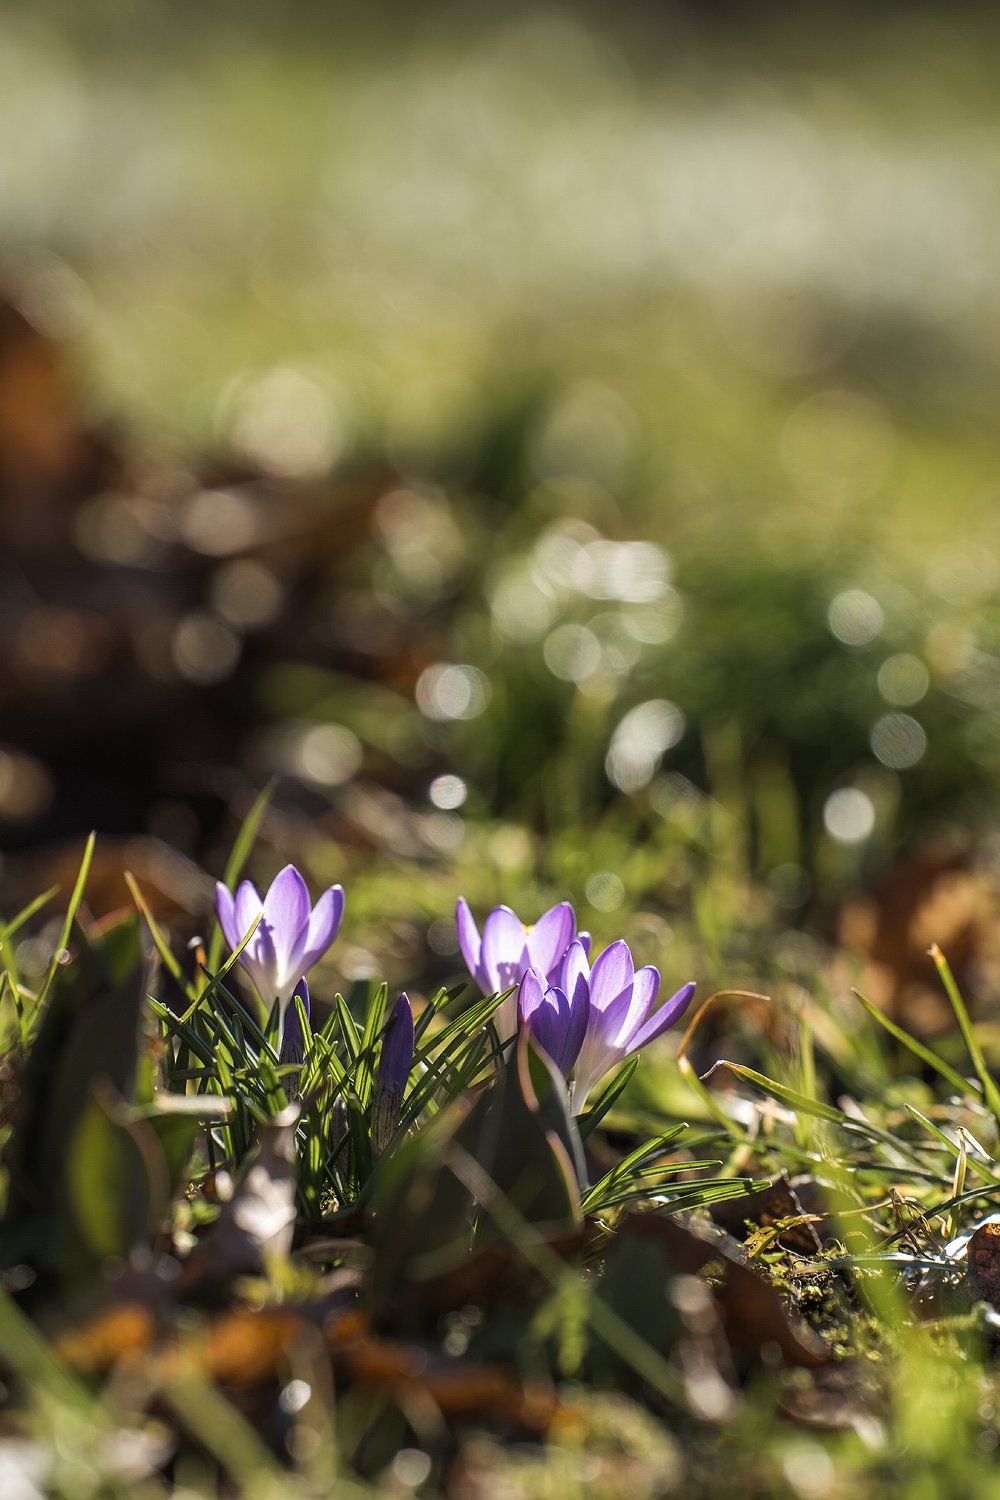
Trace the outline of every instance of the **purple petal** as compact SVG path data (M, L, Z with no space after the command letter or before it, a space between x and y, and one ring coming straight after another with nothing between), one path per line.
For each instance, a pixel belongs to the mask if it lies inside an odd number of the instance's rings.
M223 883L218 882L216 886L216 913L225 938L230 947L234 949L239 945L243 935L238 930L235 914L235 903L233 895Z
M235 946L242 941L257 915L262 911L262 902L256 887L248 880L244 880L237 889L234 901L234 913L238 936Z
M648 1018L632 1038L630 1050L635 1051L654 1039L676 1022L684 1013L694 994L696 986L694 981L690 981Z
M308 890L302 876L294 866L288 864L273 880L265 896L263 904L264 918L271 931L276 950L281 956L290 955L295 948L300 935L309 920L311 905Z
M482 986L480 978L480 967L482 940L477 926L465 898L459 898L456 907L456 926L459 943L463 958L472 977Z
M561 1071L567 1075L579 1056L587 1034L590 1015L589 993L585 983L580 983L574 994L567 998L567 1018Z
M286 1003L294 981L283 981L283 976L279 975L275 950L269 929L262 921L257 927L253 936L240 955L240 962L247 971L266 1006L270 1007L276 998Z
M592 935L586 931L582 931L577 934L576 939L581 945L587 958L589 959L592 943Z
M403 1093L412 1067L414 1048L414 1028L412 1008L407 996L404 992L399 997L392 1009L383 1039L377 1078L377 1091Z
M571 944L564 957L558 983L573 1004L582 991L584 1008L589 1012L589 981L590 971L583 945L577 940Z
M618 1038L622 1045L631 1049L633 1037L644 1024L654 1004L660 981L659 971L652 967L646 967L635 972L627 1014L621 1020L618 1031Z
M634 1023L630 1026L632 1002L632 990L628 989L614 997L604 1009L597 1010L591 1001L588 1023L588 1037L624 1053L627 1049Z
M598 1037L588 1035L580 1052L576 1066L573 1090L574 1112L580 1113L594 1084L619 1062L624 1054L622 1050Z
M545 976L536 968L529 966L521 980L518 995L518 1014L522 1024L530 1024L532 1019L543 1005L546 986Z
M575 934L575 917L572 906L567 903L560 903L544 913L527 934L527 946L533 964L545 975L552 978Z
M623 940L618 940L603 952L594 963L590 978L591 1006L602 1012L625 992L631 990L634 974L634 964L629 948Z
M531 961L526 945L526 937L523 925L510 908L501 906L492 910L484 923L481 956L481 972L490 992L502 991L518 983Z
M302 951L292 954L295 961L290 966L306 971L320 959L337 936L343 915L345 900L343 888L338 884L326 890L320 897L313 908L297 946Z
M308 985L304 976L299 979L289 1003L282 1030L279 1058L280 1064L296 1064L303 1062L304 1050L304 1037L295 1000L296 996L301 997L307 1017L311 1014L311 1005Z
M568 1073L576 1056L576 1052L571 1052L568 1044L570 1040L568 1028L570 1015L568 1001L564 993L556 987L549 987L528 1021L528 1026L533 1038L563 1074Z

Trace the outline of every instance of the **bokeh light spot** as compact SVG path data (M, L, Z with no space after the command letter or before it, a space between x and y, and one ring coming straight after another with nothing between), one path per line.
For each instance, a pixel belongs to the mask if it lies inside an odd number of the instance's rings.
M175 629L172 645L173 662L181 676L198 685L210 685L223 681L233 673L239 659L241 647L239 637L227 626L205 611L195 611L184 617Z
M547 638L544 644L543 653L546 664L553 675L563 680L579 683L599 670L602 659L600 643L593 631L583 625L568 623L556 628Z
M909 653L900 653L887 658L879 669L877 681L880 693L887 702L897 706L909 706L921 700L927 693L930 683L930 674L924 662L918 657Z
M300 772L308 779L321 785L330 786L342 785L351 779L361 767L363 760L363 748L357 736L349 728L334 724L320 724L309 727L303 734L298 745L297 761Z
M490 691L489 681L483 672L472 666L461 664L437 663L425 669L418 679L415 691L416 702L420 710L426 717L439 721L472 719L482 713L489 701Z
M843 787L831 793L824 804L823 819L827 832L838 842L849 844L862 842L870 836L875 826L875 807L870 797L857 787Z
M429 797L434 806L444 811L452 811L463 805L467 796L467 786L462 778L453 774L443 774L433 780L429 789Z
M891 713L880 718L873 728L870 739L872 750L883 764L895 770L907 769L914 766L922 759L927 747L927 736L922 726L912 716L901 713Z
M219 567L212 581L211 600L217 614L229 624L237 628L258 628L271 623L278 615L284 602L284 591L280 582L269 568L251 559L239 559Z
M676 705L664 699L642 703L627 713L614 731L605 762L606 773L613 784L626 793L636 792L649 783L658 768L662 755L680 741L686 729L685 716Z
M608 870L596 871L585 884L585 896L592 907L603 912L611 912L617 910L623 905L625 898L625 886L618 875Z
M837 594L829 605L827 618L830 632L844 644L855 647L870 644L881 632L884 622L884 614L878 602L871 594L859 589L849 589Z

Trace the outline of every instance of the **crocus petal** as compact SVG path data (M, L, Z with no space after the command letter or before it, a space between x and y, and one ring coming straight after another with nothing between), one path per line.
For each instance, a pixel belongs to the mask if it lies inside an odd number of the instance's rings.
M589 959L592 943L592 935L586 931L582 931L577 934L576 939L581 945L587 958Z
M307 1017L311 1014L311 1005L308 985L304 976L299 979L289 1001L287 1011L283 1019L279 1058L281 1064L298 1064L303 1061L304 1051L304 1041L303 1032L295 1000L297 996L301 998Z
M234 911L238 937L235 946L243 940L257 915L262 911L262 903L259 893L251 881L245 879L237 889L234 902Z
M623 940L617 940L599 956L592 967L590 979L591 1006L599 1011L605 1010L624 992L631 989L634 975L634 965L629 948Z
M539 981L544 982L538 970L529 970L522 983L522 1018L534 1040L564 1075L568 1074L576 1057L582 1036L570 1030L571 1014L569 1002L561 989L551 985L543 992Z
M585 951L581 942L577 940L570 945L562 962L558 986L567 994L571 1003L575 1002L578 993L582 993L585 1008L589 1011L589 983L590 970Z
M398 998L390 1014L383 1040L376 1085L377 1091L389 1091L403 1093L412 1067L414 1048L414 1026L412 1008L407 995L403 993Z
M580 984L574 994L567 997L567 1016L563 1054L561 1069L567 1075L577 1060L586 1037L590 1014L589 994L585 984Z
M501 1044L505 1044L516 1035L518 1028L518 1003L516 993L508 996L497 1008L492 1014L491 1019ZM486 992L497 987L486 984L483 987Z
M249 974L261 998L269 1008L276 998L285 1006L294 986L294 979L283 984L279 974L274 944L267 926L261 922L241 955L241 962Z
M371 1121L372 1143L376 1153L381 1154L388 1146L398 1126L403 1098L412 1066L414 1050L414 1030L412 1009L407 996L404 992L398 998L391 1012L383 1037L381 1054L376 1080Z
M575 916L572 906L565 902L557 905L545 912L527 934L527 946L533 965L548 977L553 978L563 957L575 934Z
M456 907L456 926L459 943L463 958L471 975L482 987L480 975L482 940L477 926L465 898L459 898Z
M689 1004L695 992L695 982L691 981L686 984L649 1017L632 1038L630 1050L636 1051L660 1035L681 1017Z
M239 932L235 914L235 904L233 895L223 883L219 882L216 886L216 913L226 941L231 948L237 948L244 934Z
M273 880L263 900L263 920L269 925L277 952L282 959L292 954L303 928L309 921L311 904L307 887L302 876L294 866L286 865Z
M633 997L631 987L614 997L603 1010L598 1010L593 1006L592 990L588 1027L588 1036L617 1049L623 1056L627 1049L631 1033L636 1027L631 1015Z
M307 971L321 958L337 936L343 915L345 900L343 888L338 884L327 889L320 897L314 906L297 945L302 950L292 954L292 967Z
M521 979L518 995L518 1010L520 1019L523 1024L530 1024L532 1019L542 1006L545 997L546 983L544 975L537 968L529 967Z
M603 1012L589 1003L586 1035L580 1051L576 1069L574 1087L574 1102L578 1112L582 1107L587 1095L594 1084L626 1055L628 1048L622 1031L628 1019L632 998L632 992L630 987L613 999Z
M531 961L527 951L524 927L511 909L504 905L492 910L484 923L481 956L481 971L491 991L505 990L519 981Z
M618 1032L619 1041L632 1051L632 1038L645 1023L654 1005L659 986L660 978L658 970L650 966L636 971L633 980L631 995L627 1013L619 1023Z
M588 1036L580 1052L576 1066L573 1087L573 1105L575 1113L580 1113L592 1088L603 1076L621 1060L623 1054L620 1050L598 1038Z

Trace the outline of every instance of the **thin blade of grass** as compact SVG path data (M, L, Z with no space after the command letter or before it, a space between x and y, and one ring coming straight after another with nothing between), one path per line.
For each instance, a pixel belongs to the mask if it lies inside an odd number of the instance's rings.
M948 1082L962 1095L971 1090L981 1093L981 1086L965 1078L943 1060L931 1049L927 1047L884 1014L876 1005L855 989L853 993L870 1017L897 1041Z
M4 944L43 906L59 892L59 886L53 886L31 901L0 929L0 944Z
M125 870L124 875L125 883L140 914L146 923L158 952L167 970L182 989L189 1001L196 999L193 985L185 979L179 962L170 948L166 938L152 914L137 882L131 871Z
M837 1124L850 1123L850 1118L841 1111L802 1094L797 1091L766 1076L749 1067L722 1059L713 1064L701 1081L706 1082L719 1069L726 1069L756 1086L776 1100L795 1110L800 1110Z
M359 1058L355 1081L355 1088L362 1105L367 1107L374 1087L374 1054L376 1042L380 1033L388 999L388 985L383 983L378 986L371 1000L366 1014L364 1028L361 1038Z
M970 1017L944 954L935 942L928 951L937 970L957 1020L971 1060L982 1085L985 1102L1000 1124L1000 1092L987 1066Z
M81 863L58 941L39 992L37 1005L40 1010L60 964L60 955L67 949L73 925L80 907L90 868L96 843L96 832L92 830L86 842Z
M231 891L242 872L274 792L277 779L272 779L259 794L243 822L234 844L223 875L223 882ZM217 920L214 925L207 957L208 967L215 972L218 967L225 939L220 925Z

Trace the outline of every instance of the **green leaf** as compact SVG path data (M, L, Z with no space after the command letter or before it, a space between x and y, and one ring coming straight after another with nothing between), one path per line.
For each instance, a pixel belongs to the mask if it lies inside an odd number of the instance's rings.
M717 1069L724 1068L753 1084L778 1101L792 1108L838 1124L851 1123L848 1117L841 1111L808 1097L789 1087L765 1076L752 1068L725 1060L720 1060L712 1065L702 1081L707 1081Z
M367 1009L364 1028L360 1043L358 1065L355 1078L355 1089L362 1106L367 1108L371 1098L374 1081L374 1055L376 1043L381 1030L388 997L388 985L383 983L376 987L369 1001Z
M585 1141L613 1107L631 1080L639 1064L639 1055L634 1055L610 1082L593 1105L584 1116L577 1116L577 1124L581 1138Z
M95 1087L79 1116L67 1143L65 1186L70 1217L78 1246L98 1264L110 1256L125 1260L133 1249L149 1237L156 1209L163 1210L170 1194L165 1159L156 1160L157 1136L150 1124L138 1120L130 1128L117 1116L110 1090ZM74 1269L73 1236L64 1233L55 1250Z
M68 1153L84 1114L91 1111L95 1086L127 1102L133 1097L142 999L141 970L142 957L137 918L131 913L102 929L81 933L77 956L68 964L58 965L26 1063L22 1108L6 1153L10 1182L6 1209L0 1228L0 1261L18 1254L61 1270L65 1265L64 1245L78 1242L76 1226L68 1209Z

